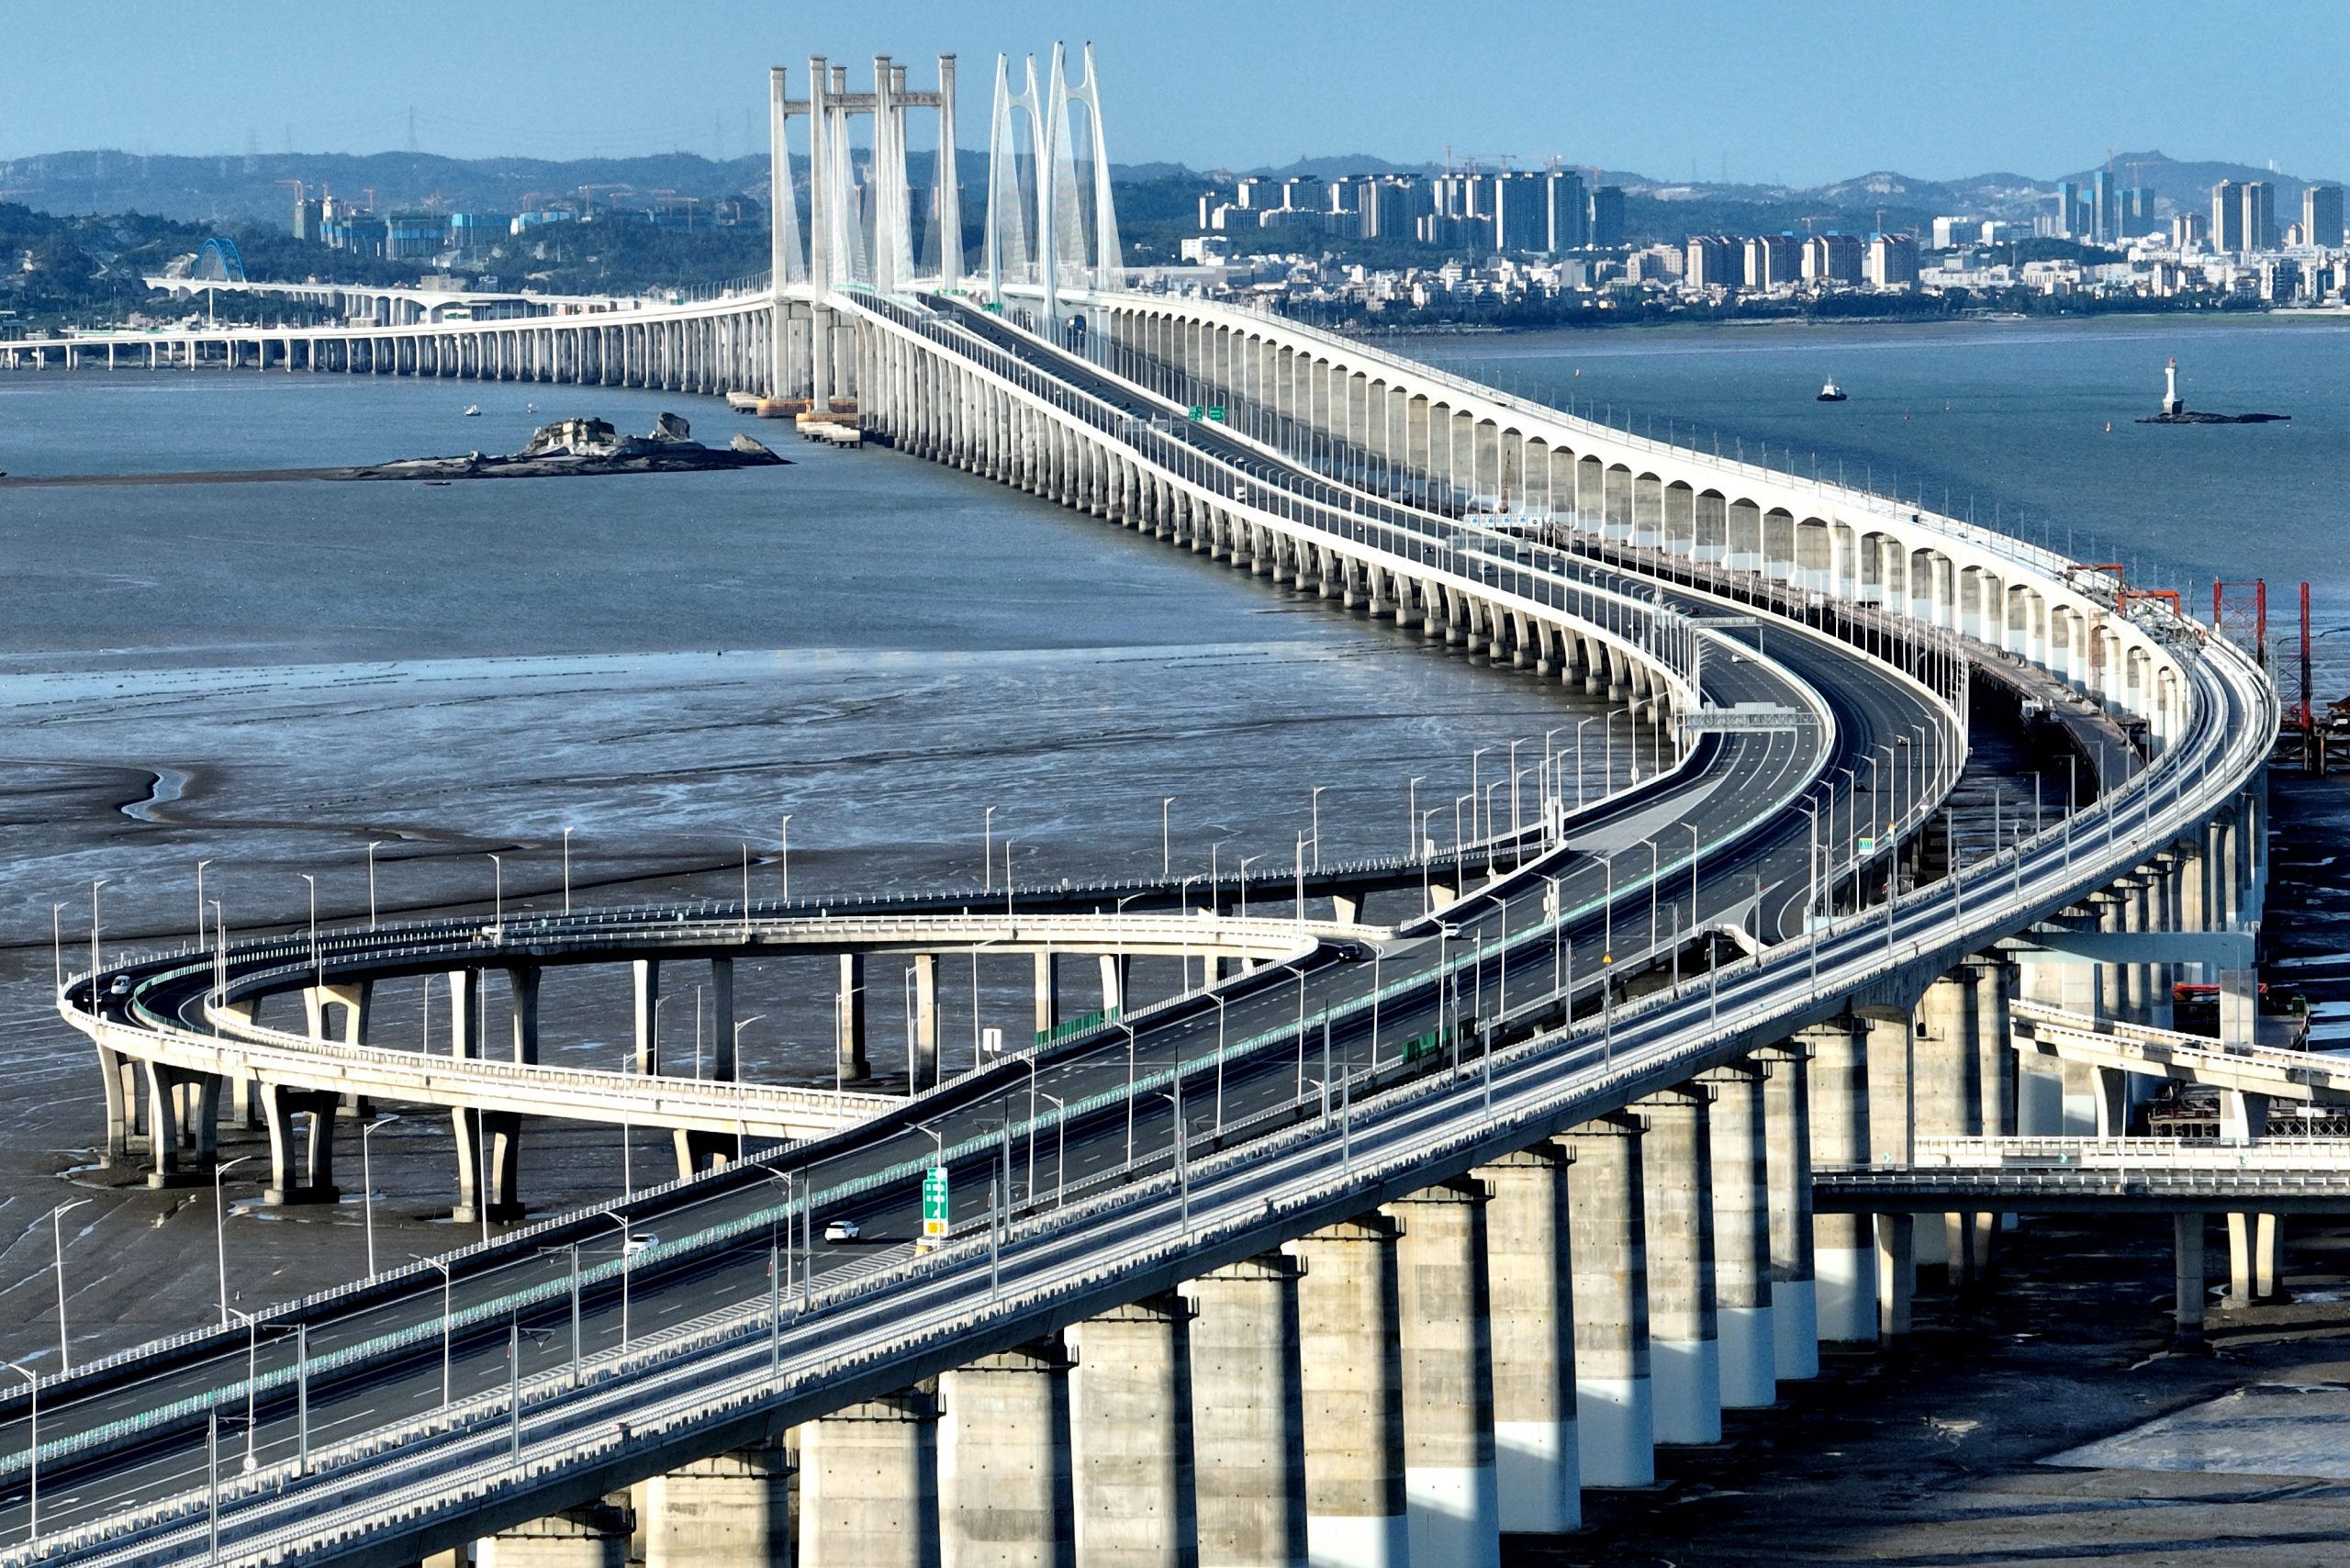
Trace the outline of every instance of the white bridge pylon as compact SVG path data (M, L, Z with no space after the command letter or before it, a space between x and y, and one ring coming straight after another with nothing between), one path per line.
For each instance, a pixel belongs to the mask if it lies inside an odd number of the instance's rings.
M788 296L811 299L816 307L807 331L778 330L774 335L777 394L825 398L833 385L823 297L837 287L865 287L890 294L919 286L958 288L967 277L956 147L956 56L939 55L935 90L912 90L904 65L877 54L870 91L851 92L847 67L811 55L805 96L790 96L787 66L770 68L771 267L779 310ZM991 115L983 266L988 297L995 303L1007 284L1042 287L1047 320L1058 320L1060 289L1118 286L1124 273L1094 59L1090 42L1081 49L1082 78L1070 80L1065 46L1055 45L1041 85L1034 55L1024 61L1024 86L1013 92L1010 58L999 54ZM935 150L918 242L908 163L909 109L935 111ZM805 218L789 130L794 118L806 119ZM1089 169L1081 179L1072 114L1081 107ZM855 120L870 120L865 145L856 145Z

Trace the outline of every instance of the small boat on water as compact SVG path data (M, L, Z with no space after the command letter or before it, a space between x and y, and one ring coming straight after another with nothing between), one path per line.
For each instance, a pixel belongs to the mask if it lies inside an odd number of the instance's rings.
M1825 382L1816 399L1821 402L1840 402L1847 400L1847 395L1832 378Z
M477 404L468 404L464 411L464 417L479 417L482 411Z

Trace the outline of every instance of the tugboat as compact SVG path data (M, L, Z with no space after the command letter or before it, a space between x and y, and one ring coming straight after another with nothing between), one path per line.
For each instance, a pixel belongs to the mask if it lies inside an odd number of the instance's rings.
M1825 382L1815 400L1822 402L1840 402L1847 400L1847 395L1831 378Z

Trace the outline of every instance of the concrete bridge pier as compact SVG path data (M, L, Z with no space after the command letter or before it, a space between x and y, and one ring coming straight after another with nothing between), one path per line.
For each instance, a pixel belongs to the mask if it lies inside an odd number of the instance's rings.
M941 1568L936 1401L929 1394L910 1390L845 1407L800 1428L799 1568Z
M1791 1038L1759 1051L1755 1059L1766 1069L1763 1094L1766 1196L1774 1372L1779 1381L1803 1381L1818 1376L1819 1331L1815 1266L1810 1155L1811 1140L1808 1086L1810 1049L1802 1040Z
M1485 1226L1498 1528L1507 1533L1561 1533L1579 1528L1581 1475L1575 1406L1575 1326L1569 1170L1572 1157L1565 1143L1552 1140L1478 1169L1472 1173L1490 1192Z
M791 1568L789 1499L790 1472L780 1445L762 1445L697 1461L645 1482L638 1527L644 1568Z
M451 1058L477 1058L481 1053L483 997L481 971L468 969L448 970L449 1009L448 1018Z
M917 1093L941 1081L937 1000L936 956L925 953L914 955L910 963L912 1051L909 1093Z
M110 1168L129 1163L130 1137L137 1120L136 1089L129 1077L132 1064L121 1054L101 1044L95 1046L101 1075L105 1126L101 1163Z
M1397 1224L1375 1212L1319 1230L1289 1245L1304 1270L1298 1290L1304 1402L1307 1555L1318 1568L1404 1568L1410 1560L1407 1521L1399 1293L1396 1269Z
M1866 1165L1870 1159L1869 1031L1863 1020L1848 1014L1802 1032L1801 1042L1809 1048L1810 1162L1816 1167ZM1818 1336L1821 1342L1868 1342L1876 1338L1876 1257L1873 1228L1866 1215L1830 1214L1813 1216Z
M1982 1082L1982 1073L1994 1066L1985 1047L1984 991L1974 964L1964 964L1931 982L1919 1003L1913 1039L1912 1119L1915 1131L1922 1136L1982 1137L1993 1129L1985 1123L1985 1109L1998 1090ZM1917 1260L1921 1267L1942 1268L1953 1283L1976 1276L1986 1263L1980 1249L1989 1232L1970 1213L1930 1216L1916 1231Z
M860 954L844 954L839 957L839 978L835 1003L835 1048L839 1076L845 1081L860 1081L870 1076L867 1022L867 992L866 983L866 958Z
M333 1132L341 1098L331 1092L296 1089L264 1081L259 1096L270 1146L271 1177L263 1200L269 1205L330 1204L340 1200L332 1168ZM297 1114L308 1119L308 1139L298 1143L293 1121Z
M1654 1439L1641 1144L1644 1124L1637 1114L1618 1114L1577 1126L1565 1136L1575 1164L1570 1179L1578 1457L1583 1484L1596 1487L1641 1487L1654 1483Z
M1189 1325L1194 1312L1190 1303L1169 1293L1118 1308L1077 1325L1071 1331L1076 1365L1069 1377L1070 1439L1074 1510L1074 1559L1079 1568L1195 1568L1199 1562Z
M632 1025L634 1043L634 1070L638 1076L650 1076L661 1071L657 1040L658 1006L661 991L661 960L655 958L632 959Z
M734 978L734 960L729 957L714 956L709 960L711 1012L710 1058L704 1070L707 1077L721 1081L734 1081L739 1076L735 1034Z
M209 1094L198 1094L193 1126L184 1119L182 1089L203 1077L149 1059L139 1064L146 1081L148 1143L151 1166L147 1181L151 1188L162 1189L196 1184L204 1179L202 1171L182 1165L183 1141L200 1145L207 1159L213 1147L210 1123L218 1109L218 1079L212 1079Z
M510 1002L510 1040L513 1061L525 1065L537 1065L540 1058L540 1001L543 971L538 965L517 965L507 968Z
M939 1379L938 1521L941 1568L1075 1568L1069 1375L1071 1361L1058 1338L1045 1338L946 1371Z
M1715 1277L1712 1162L1708 1116L1711 1091L1693 1082L1647 1097L1633 1105L1646 1122L1642 1158L1649 1292L1649 1324L1655 1439L1658 1443L1707 1444L1720 1441L1721 1380Z
M476 1542L475 1568L627 1568L631 1533L625 1513L616 1506L599 1502L526 1522Z
M2275 1214L2231 1213L2226 1216L2230 1253L2230 1305L2238 1306L2277 1298L2282 1280L2281 1216Z
M519 1195L520 1114L509 1112L484 1111L468 1107L452 1111L457 1160L458 1193L451 1212L452 1220L460 1224L476 1222L486 1215L491 1221L505 1222L521 1218L525 1211Z
M1306 1562L1305 1435L1298 1290L1303 1269L1294 1258L1274 1251L1218 1269L1181 1285L1196 1314L1188 1329L1199 1562L1205 1568L1286 1568Z
M1482 1182L1468 1177L1420 1190L1384 1207L1402 1225L1396 1250L1403 1389L1406 1518L1411 1562L1454 1568L1499 1568L1499 1531L1486 1218L1487 1190Z
M330 1007L341 1011L341 1044L356 1047L366 1039L372 1020L373 982L362 981L308 986L301 989L307 1034L314 1040L330 1039L328 1028Z
M1034 955L1034 1028L1037 1036L1046 1036L1058 1026L1059 1020L1058 975L1058 956L1046 949Z
M2190 1345L2200 1341L2204 1334L2207 1292L2205 1237L2207 1217L2201 1211L2179 1213L2174 1215L2175 1294L2174 1327L2177 1341Z
M1767 1069L1760 1064L1733 1064L1702 1074L1699 1082L1713 1092L1708 1131L1712 1164L1713 1249L1719 1361L1719 1398L1724 1408L1762 1408L1776 1402L1776 1338L1772 1298L1770 1194L1768 1178Z

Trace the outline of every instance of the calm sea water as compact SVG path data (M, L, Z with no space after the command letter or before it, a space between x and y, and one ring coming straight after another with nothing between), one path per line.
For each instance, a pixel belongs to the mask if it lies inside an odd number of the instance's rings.
M1647 432L1754 454L1802 473L1835 474L2018 532L2090 562L2124 562L2134 584L2178 589L2208 616L2212 579L2268 582L2273 633L2285 622L2300 580L2311 583L2322 697L2350 696L2350 321L2338 318L2230 321L2177 319L1563 332L1422 340L1413 351L1433 362ZM2159 407L2165 361L2176 355L2189 408L2289 413L2291 423L2237 427L2153 427L2132 422ZM1815 394L1832 376L1851 400L1824 406Z

